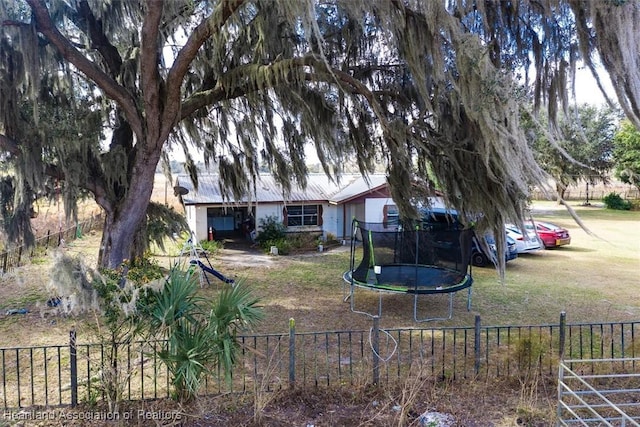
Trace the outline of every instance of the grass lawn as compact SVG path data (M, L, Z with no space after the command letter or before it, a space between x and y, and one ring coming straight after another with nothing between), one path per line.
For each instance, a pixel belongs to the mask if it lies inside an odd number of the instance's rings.
M471 326L477 314L484 325L516 325L557 323L561 311L566 311L569 323L640 320L640 300L636 288L640 283L640 212L610 211L597 207L573 206L592 234L588 233L577 225L563 207L551 202L536 202L533 211L535 219L552 221L569 229L572 240L569 246L523 255L507 264L505 282L500 284L497 272L491 268L475 268L471 311L466 311L466 290L454 297L454 315L452 320L416 324L412 319L412 296L383 294L383 315L380 327ZM371 319L364 315L351 312L349 303L343 301L344 284L341 274L349 268L349 248L337 247L322 253L257 258L247 254L244 261L254 262L231 262L225 252L211 258L214 267L226 275L250 283L262 300L266 316L256 332L286 332L289 318L296 318L297 331L366 330L371 327ZM79 341L91 341L91 332L85 325L92 319L73 319L53 315L45 302L50 297L46 289L52 261L36 263L0 278L0 347L68 342L68 329L77 328ZM71 243L66 252L80 254L91 263L97 255L99 236L93 235ZM420 304L420 310L429 314L445 314L448 298L444 295L424 296ZM356 296L357 308L372 312L377 310L378 294L358 289ZM203 288L202 293L213 298L222 284L214 279L211 286ZM25 307L31 311L26 315L5 315L7 310ZM169 255L158 255L160 265L167 266L176 259Z
M591 233L580 228L563 208L547 202L534 204L534 216L567 227L573 240L569 246L528 254L508 263L504 283L500 283L497 272L491 268L474 268L472 311L466 311L466 290L455 296L453 319L418 324L413 321L412 298L407 295L384 294L381 328L409 327L472 326L478 314L483 325L533 325L557 323L561 312L566 310L569 323L640 320L640 300L635 289L640 283L640 212L609 211L595 207L574 206ZM195 401L193 406L179 408L181 414L194 414L194 422L183 425L203 425L200 421L206 418L208 425L250 425L253 412L267 418L265 425L308 425L312 419L316 425L395 425L398 414L391 409L400 403L418 414L430 410L453 414L459 425L479 426L552 425L556 411L556 384L548 378L506 378L475 381L468 379L451 383L428 380L430 376L414 375L400 388L376 389L376 395L364 385L324 391L318 388L285 390L265 397L265 393L219 396ZM286 333L290 318L296 318L296 332L347 330L368 330L372 325L372 318L351 311L349 303L343 301L345 286L341 276L349 267L349 247L333 247L322 253L314 252L288 256L276 256L226 249L211 258L213 266L227 276L247 281L261 298L266 316L255 333ZM30 346L68 343L70 329L77 329L79 343L96 341L92 317L73 318L58 315L45 305L51 294L46 288L52 276L52 253L0 278L0 347ZM89 266L95 265L100 239L97 232L68 244L64 252L82 257ZM435 315L446 313L447 295L425 296L419 310ZM377 311L378 297L376 293L359 289L356 298L359 310ZM129 402L133 411L142 408L177 409L176 402L161 399L155 402ZM160 266L171 266L180 250L179 245L166 254L156 254ZM202 295L214 298L224 283L212 279L211 284L201 289ZM5 315L10 309L28 308L28 314ZM266 397L266 408L257 404ZM372 400L380 403L374 408Z
M640 299L635 288L640 284L640 212L610 211L600 208L573 206L592 234L588 233L576 224L565 209L550 202L534 204L534 218L552 221L569 229L573 241L567 246L523 255L507 264L505 282L501 284L494 268L473 268L474 281L471 312L466 311L466 291L455 296L453 320L432 322L425 325L460 326L473 325L475 316L479 314L484 325L541 324L557 322L561 311L566 311L569 322L636 320L640 318ZM288 317L296 317L298 326L304 330L369 329L372 320L363 315L351 313L348 303L342 302L342 274L348 267L349 252L330 253L315 257L290 257L281 268L238 270L232 272L250 281L263 298L268 316L261 329L272 332L285 330ZM423 325L412 321L412 296L385 294L383 298L383 315L381 323L384 327L407 327ZM445 314L446 295L425 296L419 308L428 313ZM356 296L358 307L375 312L378 299L375 293L359 290Z

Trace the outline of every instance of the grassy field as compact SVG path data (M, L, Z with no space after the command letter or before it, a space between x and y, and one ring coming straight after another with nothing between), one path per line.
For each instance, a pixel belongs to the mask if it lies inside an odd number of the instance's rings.
M471 326L478 314L484 325L533 325L557 323L561 312L566 310L569 323L639 320L640 302L636 289L640 281L640 212L608 211L602 208L574 206L590 232L581 229L563 208L550 202L534 203L533 217L554 222L569 229L572 239L570 246L528 254L508 263L504 284L493 268L474 268L472 310L466 311L466 291L455 296L452 320L416 324L412 319L412 297L405 295L383 294L382 328L406 327ZM255 406L265 394L217 396L195 402L193 407L178 407L181 414L194 414L194 422L183 425L202 425L201 420L206 418L208 425L252 425L252 414L256 411L267 419L264 425L305 425L314 420L315 425L397 425L398 414L391 409L400 403L420 413L428 409L453 414L460 425L475 426L552 425L556 409L556 384L546 378L535 378L528 382L512 378L461 381L449 383L423 381L422 375L412 375L412 381L397 389L377 389L375 394L365 386L323 391L318 388L287 390L267 396L268 408ZM260 297L266 316L255 332L286 333L290 318L296 318L296 332L347 330L368 330L372 324L371 317L351 312L349 303L343 301L345 290L342 274L349 266L349 247L338 246L321 253L312 251L290 256L271 256L250 251L225 249L210 259L214 267L229 277L248 282ZM0 278L0 348L68 343L70 329L76 329L80 343L95 341L94 319L88 316L76 318L57 315L45 302L53 294L47 290L52 276L52 257L52 253ZM100 239L98 232L67 244L63 251L69 255L82 257L88 266L95 265ZM425 297L419 306L422 313L445 314L447 305L446 295ZM359 310L377 310L378 294L361 290L356 295ZM176 409L178 403L162 400L155 402L131 402L131 410L143 408ZM160 265L170 267L182 247L180 243L156 258ZM210 285L200 289L203 295L214 298L224 283L212 280ZM7 310L27 308L28 314L6 314ZM380 407L373 407L372 401L380 402Z
M534 218L552 221L569 229L572 239L570 246L523 255L507 264L505 283L500 283L498 273L493 268L473 268L472 311L466 311L466 291L455 296L453 320L429 322L427 326L472 326L476 315L480 315L483 325L516 325L557 323L561 311L566 311L569 323L634 320L640 319L640 300L636 288L640 283L640 212L610 211L597 207L573 206L591 232L581 229L563 208L550 202L534 203ZM289 318L296 318L297 331L366 330L371 326L371 319L364 315L351 312L349 303L343 301L345 289L342 274L349 267L349 252L347 247L336 247L325 252L273 257L236 253L234 262L225 251L211 259L214 266L228 276L247 281L261 298L267 316L256 332L286 332ZM44 258L0 279L0 346L8 346L63 343L67 341L69 328L78 328L80 341L90 341L91 331L85 327L92 319L78 319L56 316L45 304L51 294L47 291L52 259ZM412 318L412 296L384 294L381 327L419 327ZM94 234L72 243L64 250L70 254L80 254L91 265L97 255L99 236ZM446 295L424 297L420 304L421 312L437 315L445 313L447 305ZM356 295L357 308L373 313L377 308L378 294L359 289ZM158 254L158 263L169 267L179 250L179 245L166 254ZM214 298L222 282L212 281L212 285L201 290L203 294ZM7 310L26 307L30 312L25 315L6 315ZM29 326L30 334L24 334L25 325Z

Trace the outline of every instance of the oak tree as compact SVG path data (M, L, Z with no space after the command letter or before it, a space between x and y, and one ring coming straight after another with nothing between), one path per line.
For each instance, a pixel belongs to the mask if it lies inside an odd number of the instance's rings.
M313 145L325 173L337 180L344 161L353 160L365 176L378 163L385 165L393 196L403 215L415 215L414 202L429 186L439 186L462 215L484 212L485 225L500 230L505 219L520 220L530 186L544 182L545 175L534 160L519 123L520 111L532 96L536 108L544 104L552 117L566 107L572 74L580 58L593 70L597 55L614 83L619 103L631 121L640 128L639 31L628 31L640 15L638 1L601 1L555 0L542 2L381 0L170 0L0 0L1 41L0 68L0 146L6 161L24 165L13 169L20 177L14 209L26 209L32 193L42 191L47 176L54 176L67 190L69 204L83 191L91 194L104 211L105 219L100 264L113 267L140 254L155 169L169 149L185 148L186 166L197 184L197 176L189 145L201 151L206 164L219 167L222 189L229 198L251 190L261 163L266 162L285 190L294 182L304 185L307 172L304 146ZM74 126L84 129L89 117L100 116L104 138L76 131L77 137L51 135L41 124L46 105L76 111Z

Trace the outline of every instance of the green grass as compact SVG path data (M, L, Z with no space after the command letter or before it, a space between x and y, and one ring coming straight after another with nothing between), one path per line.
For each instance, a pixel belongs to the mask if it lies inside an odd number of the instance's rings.
M637 292L640 268L640 211L612 211L594 207L573 206L592 234L582 230L562 207L547 202L535 204L536 219L552 221L569 229L572 239L570 246L524 255L508 263L504 283L500 283L498 274L494 268L472 268L474 280L471 311L466 311L466 292L459 293L454 300L454 315L452 320L416 324L413 320L412 308L413 300L409 295L383 294L383 316L380 323L382 328L433 326L473 326L476 314L480 316L483 325L531 325L557 323L561 311L566 311L569 323L640 320L640 298ZM227 276L246 280L261 299L266 316L254 333L281 333L287 331L289 318L295 318L297 332L344 330L368 330L372 325L371 317L351 312L349 302L343 302L345 285L341 276L349 267L349 246L333 248L325 252L273 257L271 264L234 265L223 260L224 252L211 257L213 266ZM44 304L46 292L30 278L41 278L46 283L50 266L32 265L23 268L33 270L27 279L13 285L7 277L0 285L5 297L0 307L9 308L26 305ZM35 343L39 332L53 341L50 316L43 318L31 307L34 314L22 319L29 322L31 333L27 343ZM435 295L422 297L419 308L428 314L445 314L447 306L447 297ZM378 294L359 289L356 294L357 308L377 313ZM0 331L15 339L27 338L21 333L24 323L0 317ZM55 323L62 343L68 339L68 328L81 326L79 320L58 317ZM205 296L215 298L224 283L215 280L199 291ZM77 244L85 244L88 252L97 251L98 245L85 238ZM174 258L163 254L160 262L164 267ZM90 340L89 336L79 335L79 340Z
M551 221L568 228L573 239L570 246L523 255L508 263L504 283L500 283L496 270L491 268L473 268L474 281L471 313L466 311L466 292L455 296L454 319L436 324L463 326L473 325L475 315L480 315L483 324L490 325L557 323L561 311L566 311L570 322L637 320L640 316L640 299L636 294L640 264L640 212L612 211L600 208L573 206L592 234L580 228L564 208L551 203L538 203L535 208L544 210L544 214L536 215L536 219ZM273 269L253 275L252 271L246 272L251 282L261 294L268 313L268 319L263 326L265 331L281 331L285 326L287 317L302 317L297 324L304 328L308 318L318 331L354 327L369 328L371 321L365 316L351 313L348 303L342 302L342 274L349 266L348 251L309 258L290 257L286 267ZM411 315L412 300L410 296L385 294L383 298L383 323L385 327L402 326L416 326ZM427 296L420 306L430 312L443 312L447 300ZM374 312L377 304L377 295L360 290L356 299Z

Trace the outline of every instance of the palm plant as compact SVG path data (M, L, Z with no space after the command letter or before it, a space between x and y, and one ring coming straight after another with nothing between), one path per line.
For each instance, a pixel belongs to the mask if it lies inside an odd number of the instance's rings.
M159 291L153 293L143 310L150 335L166 340L166 346L157 355L167 367L171 375L175 398L182 401L189 401L196 396L205 375L211 372L218 366L222 367L226 380L231 381L231 372L236 360L236 353L238 348L237 335L241 329L252 326L263 317L258 305L258 299L253 296L251 290L242 282L237 283L235 287L223 290L216 301L207 307L210 302L196 295L197 289L197 275L173 266L163 288Z
M263 311L258 307L259 300L253 294L250 288L241 280L237 285L231 288L225 288L220 294L209 314L208 325L213 331L215 339L213 342L218 355L218 362L222 367L227 381L231 381L231 373L236 360L236 355L239 345L237 338L238 332L256 325L263 317Z

